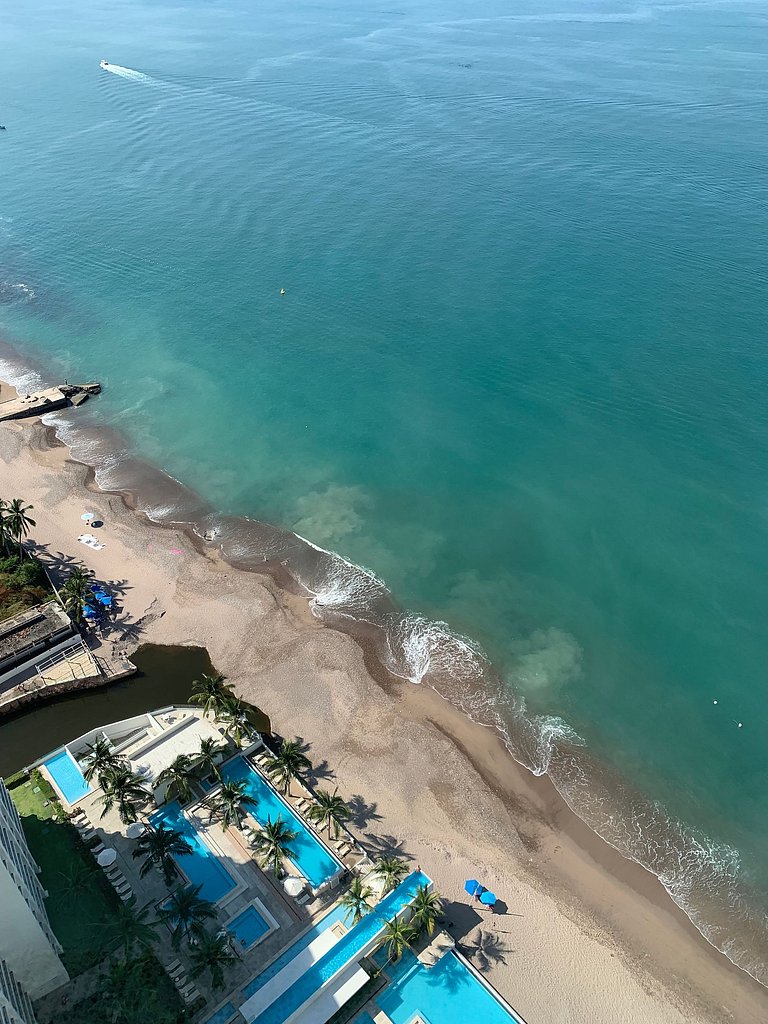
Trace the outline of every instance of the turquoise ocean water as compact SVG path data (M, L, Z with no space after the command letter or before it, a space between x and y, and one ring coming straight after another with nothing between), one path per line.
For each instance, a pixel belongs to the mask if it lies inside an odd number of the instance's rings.
M400 674L434 684L478 718L503 728L514 756L553 779L567 800L612 843L654 870L711 941L767 984L768 784L768 489L767 467L768 299L768 2L668 3L599 2L414 0L382 9L360 2L178 2L29 0L0 13L0 330L15 352L50 379L97 377L107 385L103 397L58 427L105 486L128 487L158 518L193 519L200 510L189 494L161 484L136 454L181 481L211 506L204 523L237 561L281 560L315 595L315 612L331 621L376 623L382 659Z

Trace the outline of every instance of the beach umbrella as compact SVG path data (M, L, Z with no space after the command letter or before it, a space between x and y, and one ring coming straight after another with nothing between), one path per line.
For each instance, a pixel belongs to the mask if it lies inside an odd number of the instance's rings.
M117 852L112 848L106 848L97 855L97 863L102 867L107 867L113 864L117 858Z
M112 603L112 597L106 594L97 595L97 598L101 603L104 607L110 607Z
M145 826L143 822L138 821L129 825L126 831L126 836L131 839L136 839L143 834L145 830Z
M84 521L89 522L95 518L95 514L91 512L84 512L80 518Z
M83 608L85 616L93 618L97 617L98 613L97 609L89 605L84 605Z
M488 890L485 890L480 897L480 902L486 905L491 906L495 905L497 898L494 893Z
M483 886L476 880L467 880L464 884L465 891L472 896L476 895L477 891L483 889Z
M289 896L298 897L304 891L305 883L303 879L295 876L289 876L284 880L283 885L285 891Z

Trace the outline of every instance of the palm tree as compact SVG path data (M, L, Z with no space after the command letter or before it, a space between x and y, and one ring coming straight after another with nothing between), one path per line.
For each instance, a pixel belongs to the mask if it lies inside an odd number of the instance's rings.
M60 596L63 606L70 616L79 625L84 621L84 606L94 598L91 588L92 579L89 571L81 567L76 567L71 572L61 589Z
M215 815L220 816L223 830L233 825L242 831L242 821L249 807L255 807L257 800L246 792L246 785L244 781L222 783L218 791L210 796L205 802L205 806L210 810L211 821Z
M385 923L383 934L389 960L394 963L417 937L417 932L412 925L401 917Z
M144 950L148 950L159 940L156 931L158 921L150 919L150 910L151 904L147 903L139 910L134 909L130 904L120 904L117 909L116 918L113 925L115 934L114 942L119 949L121 946L126 958L136 944Z
M19 554L19 559L23 558L23 540L28 535L30 526L35 527L37 523L26 514L34 509L32 505L24 505L22 499L15 498L5 504L4 517L5 531L18 542Z
M5 552L7 549L7 542L10 536L10 532L8 527L7 514L7 503L4 499L0 499L0 552Z
M204 922L217 916L214 907L208 900L200 897L201 885L183 885L176 888L158 910L159 917L170 927L173 947L178 951L182 938L200 940L204 932Z
M92 887L94 870L89 868L84 861L78 860L67 866L66 870L59 872L63 880L61 890L66 901L76 904Z
M226 935L204 932L192 947L189 954L192 965L190 976L195 980L206 970L210 971L212 989L217 990L224 987L224 969L237 961Z
M208 774L220 779L220 772L219 765L216 759L223 752L226 747L222 744L218 744L213 737L206 737L201 739L200 748L198 753L193 757L196 761L196 770L200 777L205 778Z
M201 680L194 680L192 684L193 690L188 703L201 705L205 716L211 715L215 718L219 717L229 699L234 696L230 687L224 684L225 677L221 674L211 675L202 674Z
M351 816L351 812L342 798L337 795L337 789L332 794L323 790L318 790L315 795L317 800L307 811L308 817L320 827L327 825L329 837L333 826L334 838L338 838L340 825L348 820Z
M86 781L91 782L95 776L106 774L110 770L128 766L125 759L119 755L114 753L110 742L104 737L98 737L93 744L87 744L87 753L84 759L86 763L83 774Z
M274 821L268 818L260 833L254 836L254 848L258 855L261 866L272 871L276 878L280 876L283 861L286 857L293 859L294 853L290 844L297 838L298 833L290 828L283 819L278 818Z
M416 893L411 904L411 923L420 930L425 930L428 936L432 935L438 921L442 916L442 900L439 893L422 884L418 886Z
M167 793L175 793L181 803L185 803L190 800L192 795L191 782L195 776L192 756L183 753L178 755L170 765L160 773L157 779L158 785L167 783Z
M252 740L256 734L256 730L250 719L251 705L236 696L232 696L224 702L221 709L217 714L217 719L224 724L226 732L238 745L242 745L243 740Z
M299 740L287 741L283 740L278 754L267 761L265 767L270 777L284 794L290 793L291 781L295 778L299 778L302 773L310 770L312 766L310 760L303 752Z
M101 814L102 819L116 804L121 821L126 825L137 821L137 808L149 799L150 794L142 784L142 780L140 776L132 772L126 767L121 765L115 768L108 769L99 776L99 780L103 793L100 800L105 804Z
M344 907L352 916L352 923L356 925L370 909L368 901L374 897L374 891L363 883L361 878L355 876L340 901L340 905Z
M138 840L136 846L132 852L132 858L145 857L139 873L142 878L156 865L163 873L164 879L167 886L171 885L176 873L176 868L172 858L192 852L191 846L180 831L169 827L162 823L155 829L147 830Z
M396 887L408 872L408 868L405 862L400 858L389 856L383 856L378 859L373 873L384 882L384 887L382 891L382 896Z

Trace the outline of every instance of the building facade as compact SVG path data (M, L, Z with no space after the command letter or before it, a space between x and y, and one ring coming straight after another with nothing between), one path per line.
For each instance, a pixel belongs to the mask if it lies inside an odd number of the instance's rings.
M47 894L38 878L38 868L28 849L18 813L4 784L0 778L0 923L0 963L5 963L5 972L0 969L0 980L7 974L2 998L12 1005L19 1001L11 998L11 994L23 992L32 1000L39 998L68 981L68 976L59 956L61 948L49 924L44 901ZM18 1020L25 1021L23 1014Z

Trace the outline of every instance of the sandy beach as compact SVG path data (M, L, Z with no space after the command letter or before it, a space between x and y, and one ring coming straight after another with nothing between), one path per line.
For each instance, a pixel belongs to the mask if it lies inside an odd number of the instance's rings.
M470 722L431 690L390 678L353 639L316 621L303 597L280 590L269 577L232 568L211 549L201 553L183 532L158 527L127 507L122 498L87 486L88 469L70 460L66 448L49 443L48 432L38 423L0 426L0 493L7 498L20 497L34 506L33 542L55 576L74 560L92 569L98 579L120 590L123 609L108 643L128 652L142 642L202 645L238 692L267 711L278 734L303 737L324 784L336 785L355 812L353 831L370 850L395 851L430 874L446 900L450 931L470 950L480 941L487 951L487 976L529 1024L679 1024L695 1022L764 1022L768 1017L768 992L710 947L650 874L616 854L571 813L545 777L537 780L515 764L496 735ZM479 877L503 900L501 913L480 912L463 892L463 880ZM101 550L91 550L77 542L86 508L103 520ZM0 399L11 396L3 384Z

